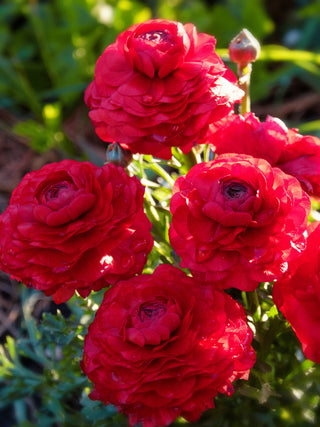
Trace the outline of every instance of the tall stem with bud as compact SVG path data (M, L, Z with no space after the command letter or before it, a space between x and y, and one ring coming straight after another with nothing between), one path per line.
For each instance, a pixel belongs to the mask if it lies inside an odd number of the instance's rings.
M260 56L260 45L256 38L246 29L243 29L231 42L229 46L229 54L231 61L237 64L237 72L239 80L239 86L244 92L244 96L241 103L240 109L240 113L243 114L251 111L250 90L250 81L252 69L252 63Z

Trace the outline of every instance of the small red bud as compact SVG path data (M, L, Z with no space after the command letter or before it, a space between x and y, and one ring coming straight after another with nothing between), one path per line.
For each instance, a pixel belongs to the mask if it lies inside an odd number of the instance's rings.
M232 61L238 64L242 67L244 67L250 63L255 61L259 57L261 49L258 41L247 29L243 29L230 43L229 48L229 54L231 61Z

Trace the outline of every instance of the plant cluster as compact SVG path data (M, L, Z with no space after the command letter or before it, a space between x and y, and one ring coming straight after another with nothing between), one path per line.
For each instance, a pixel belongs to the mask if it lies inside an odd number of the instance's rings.
M252 63L260 52L249 43L239 50L243 35L230 44L230 55L238 61L239 81L215 51L215 37L198 31L194 25L155 18L130 27L105 49L96 64L94 79L84 94L97 135L109 144L106 164L99 167L87 161L66 160L49 164L26 175L13 193L8 207L0 217L0 267L14 278L50 296L59 304L74 298L88 317L74 316L69 323L51 318L50 332L55 321L55 336L61 336L61 347L68 347L68 357L81 357L81 369L93 385L89 385L84 375L69 375L74 387L91 387L90 399L114 406L129 418L130 425L149 427L169 425L180 417L195 423L206 409L214 408L216 395L232 396L238 383L249 396L256 393L256 378L247 388L243 383L256 368L262 372L261 363L285 324L276 308L287 318L301 343L305 356L315 363L320 363L319 315L317 308L320 298L319 276L320 260L318 237L320 225L311 215L312 202L319 197L320 139L314 136L303 136L273 116L263 122L248 110L248 90ZM263 402L273 394L265 382L258 399ZM102 414L100 421L106 423L112 412ZM9 340L7 345L11 358L15 356ZM33 386L38 386L39 375L35 374ZM40 362L48 357L39 350ZM45 344L46 330L39 338ZM4 357L8 366L11 359Z

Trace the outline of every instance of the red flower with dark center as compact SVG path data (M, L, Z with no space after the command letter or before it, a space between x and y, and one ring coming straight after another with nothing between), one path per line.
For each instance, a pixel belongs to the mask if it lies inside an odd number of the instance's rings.
M85 94L85 101L90 110L89 115L100 138L108 142L118 142L124 148L136 153L151 154L158 157L167 159L171 157L171 147L179 147L185 153L189 152L195 143L205 143L209 124L214 123L233 111L234 102L239 102L243 94L237 85L236 78L215 52L215 38L206 34L198 34L193 24L183 24L173 21L156 19L134 25L118 36L115 43L107 47L96 63L94 80L88 87Z
M265 122L261 122L253 113L247 113L242 116L232 114L220 123L219 128L212 136L212 150L218 154L229 153L235 153L246 154L265 159L272 165L297 178L306 192L312 196L320 197L320 139L314 136L301 136L296 129L288 129L280 119L268 116Z
M91 399L113 404L122 412L129 416L130 425L141 423L143 427L151 427L171 424L180 414L191 422L196 421L204 410L214 407L213 399L219 392L229 395L234 392L232 382L237 379L248 379L250 369L255 361L255 355L251 345L252 333L247 324L243 308L228 295L219 290L203 289L196 281L177 268L169 265L160 265L152 274L135 277L126 281L121 281L105 293L104 299L89 330L85 340L82 369L95 386L90 395Z
M45 166L40 170L27 174L13 193L7 210L0 216L0 266L3 271L10 273L12 277L53 296L54 300L58 303L68 300L76 290L83 296L87 296L91 290L98 290L119 280L141 273L153 244L150 232L151 225L143 210L143 198L144 188L135 177L130 178L122 168L109 164L99 168L87 162L65 160L59 163L53 163Z
M315 362L320 363L320 313L319 309L320 303L320 249L319 245L320 239L320 222L314 222L308 228L307 248L301 257L289 264L290 270L290 274L284 278L274 283L273 290L273 298L276 305L290 323L298 338L301 342L303 351L306 357Z
M170 207L172 214L172 222L169 232L170 241L175 251L181 258L181 266L189 269L197 278L224 288L235 287L246 291L255 289L259 282L273 280L282 276L287 268L287 262L300 254L304 248L307 219L310 208L310 200L296 179L271 166L267 161L242 154L219 155L216 160L194 166L185 177L179 177L174 186Z

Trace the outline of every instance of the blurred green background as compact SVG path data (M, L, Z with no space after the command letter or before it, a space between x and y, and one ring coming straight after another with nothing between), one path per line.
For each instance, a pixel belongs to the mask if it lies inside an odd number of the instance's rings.
M235 71L234 65L228 62L227 49L230 40L243 28L249 29L262 45L261 58L254 64L251 90L252 110L263 119L268 114L282 118L289 127L300 127L301 133L312 133L320 137L320 0L230 0L222 1L188 0L131 1L75 0L1 0L0 10L0 193L9 194L13 187L5 186L9 175L1 174L11 156L21 163L18 147L22 144L41 158L40 164L67 156L102 163L105 145L96 138L83 99L84 90L93 78L95 62L106 46L114 41L118 33L132 24L156 17L194 23L200 32L208 32L216 37L218 51L229 66ZM114 409L89 400L87 396L89 384L80 372L79 363L82 353L82 336L94 313L93 306L100 301L90 299L81 303L76 299L58 308L40 293L22 288L0 276L0 319L9 318L8 326L1 328L0 367L0 418L2 427L126 426L126 419L116 414ZM270 290L260 290L263 303L259 306L252 302L250 313L257 332L254 345L258 353L258 360L249 382L238 389L232 398L220 397L216 399L216 409L205 413L196 426L294 426L303 427L320 425L320 368L302 356L299 343L288 324L279 316L270 298ZM38 164L25 162L20 174L40 165L37 157ZM59 317L53 316L58 309L63 313ZM174 424L181 425L186 422L181 419Z

